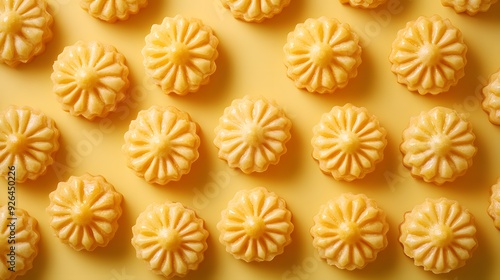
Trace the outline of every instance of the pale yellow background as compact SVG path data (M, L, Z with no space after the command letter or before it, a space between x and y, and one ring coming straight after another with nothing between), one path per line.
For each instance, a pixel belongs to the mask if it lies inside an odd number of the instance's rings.
M163 279L149 271L144 263L136 258L134 249L130 244L132 226L137 216L149 203L170 200L179 201L196 210L205 221L210 234L205 259L197 271L190 273L186 279L237 280L264 279L437 279L441 280L500 279L500 234L487 214L490 187L500 175L500 129L488 122L487 116L480 108L480 99L475 95L489 76L500 67L500 4L474 17L456 14L452 9L442 7L439 0L394 0L373 11L357 9L342 5L336 0L294 0L279 16L260 24L251 24L236 20L215 0L151 0L149 6L125 22L107 24L91 17L79 7L77 0L50 0L55 21L54 30L55 36L44 54L31 63L14 69L0 64L0 110L11 104L27 105L41 109L55 120L62 134L61 147L56 159L59 170L49 169L48 173L34 182L19 184L17 190L18 204L38 220L41 233L40 253L35 262L35 266L23 279L60 280L126 280ZM118 112L101 121L90 122L62 111L51 90L52 63L65 46L72 44L79 40L96 40L113 45L126 56L132 81L129 99L120 105ZM397 31L419 16L435 14L449 18L462 32L469 48L466 75L450 92L435 96L420 96L399 85L391 71L388 57ZM297 23L319 16L334 17L351 25L363 38L363 59L358 75L346 88L331 95L312 94L296 89L286 75L282 50L288 32L292 31ZM141 49L152 24L160 23L164 17L177 14L199 18L212 27L220 40L217 70L208 85L202 87L199 92L182 97L165 95L146 78L142 63ZM149 185L126 167L121 151L123 135L139 110L155 105L173 105L188 112L201 128L200 158L194 164L190 173L177 182L162 186ZM478 152L468 173L453 183L439 187L411 178L401 163L399 148L402 133L410 117L438 105L455 108L469 115L477 137ZM274 99L285 108L293 123L292 138L280 163L264 173L248 175L230 170L225 162L217 158L217 150L212 143L215 127L224 109L234 99L246 95L264 95ZM309 232L312 220L320 205L344 192L364 193L375 200L386 211L390 229L388 234L389 244L374 263L359 271L342 271L317 259ZM437 198L442 196L457 200L475 215L477 222L479 247L466 266L447 275L434 275L416 266L404 254L398 240L398 226L402 221L403 213L428 197ZM62 243L52 235L45 209L49 202L48 195L60 181L85 172L104 175L124 196L123 211L117 235L106 248L99 248L92 252L77 252ZM368 108L388 131L388 144L383 162L364 179L350 183L338 182L322 173L311 156L312 128L331 107L348 102ZM247 263L234 259L218 242L217 222L228 201L239 190L256 186L264 186L286 199L295 225L292 244L285 249L285 253L269 263ZM0 204L6 203L6 187L0 195ZM2 177L0 184L8 185Z

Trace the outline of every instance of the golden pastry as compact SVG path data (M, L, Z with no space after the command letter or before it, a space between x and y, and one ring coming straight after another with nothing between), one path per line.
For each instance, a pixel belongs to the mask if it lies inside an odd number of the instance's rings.
M0 2L0 62L13 67L21 63L29 63L35 56L39 55L45 51L45 45L52 39L53 35L51 29L53 19L47 10L47 2L44 0L5 0Z
M387 144L386 135L386 131L379 123L375 116L369 113L366 108L353 106L352 104L347 104L342 107L338 106L333 107L331 111L322 115L320 122L313 129L313 137L311 141L313 148L313 158L317 160L322 171L333 176L337 180L351 181L362 178L367 174L375 170L375 165L383 159L383 152Z
M488 209L488 213L491 218L493 219L495 227L500 230L500 178L497 183L491 187L491 191L490 204Z
M319 252L320 257L326 259L327 263L342 269L352 270L357 269L361 269L369 263L375 260L379 252L386 248L388 243L386 235L389 228L385 213L377 206L376 202L362 194L344 194L336 199L330 201L321 207L319 212L314 218L314 225L310 231L313 238L313 245Z
M399 240L403 246L405 254L414 260L414 265L421 266L427 271L431 271L436 274L445 273L464 266L467 260L472 257L472 253L477 248L476 229L474 222L474 218L468 210L462 208L458 202L444 198L435 200L431 199L426 199L424 203L414 207L412 211L405 214L403 223L400 226L400 236Z
M274 257L283 253L284 247L291 243L291 234L294 228L291 221L292 215L290 211L286 208L286 202L274 193L268 191L262 187L258 187L250 190L244 190L237 192L233 198L229 201L228 206L221 214L221 219L216 226L220 232L219 241L226 247L226 251L232 255L237 259L241 259L247 262L258 261L272 261Z
M285 144L290 138L291 121L286 117L284 112L275 102L267 100L263 97L259 98L254 98L247 96L242 99L234 100L231 105L225 109L224 114L219 120L219 124L215 129L216 136L214 140L215 145L219 150L218 157L228 162L230 168L238 168L245 173L260 172L266 171L269 165L278 163L281 157L287 150Z
M429 93L433 95L448 91L450 87L456 85L460 78L464 77L464 69L467 62L466 58L467 48L463 40L461 31L453 26L449 20L435 15L431 17L420 16L417 20L406 23L406 27L398 32L397 37L392 44L392 51L389 58L392 65L391 69L397 76L399 83L406 85L410 91L418 91L419 94L424 95Z
M441 0L442 5L453 8L457 13L461 13L465 12L469 15L473 16L479 12L486 12L491 6L497 2L497 0Z
M482 102L482 107L484 111L488 114L490 122L496 125L500 125L500 69L498 71L491 75L487 86L483 88L482 94L484 98Z
M132 227L133 235L131 242L136 251L137 258L144 260L152 271L167 278L171 278L177 276L184 277L189 271L196 270L204 258L204 253L208 247L206 240L207 240L209 233L204 227L204 222L193 210L185 208L181 203L166 202L162 204L157 203L149 205L138 217L135 225Z
M234 17L248 22L261 22L266 19L271 18L276 15L280 13L287 6L288 6L291 0L221 0L222 5L226 8L230 10Z
M25 106L21 107L11 105L0 113L0 174L6 178L9 170L8 166L15 166L16 170L16 182L22 183L28 180L34 180L46 172L48 166L54 162L55 153L59 148L59 132L53 120L40 111Z
M345 4L349 4L354 7L367 8L372 9L370 8L375 8L382 4L383 4L388 0L340 0L340 3Z
M128 19L130 15L137 14L141 8L147 6L148 2L147 0L80 0L80 6L85 10L92 16L101 20L112 23L118 20L124 20Z
M126 157L128 167L135 171L136 175L143 178L149 183L155 183L164 185L171 181L179 181L182 175L189 173L192 163L199 157L198 148L201 140L197 134L197 126L190 118L189 114L183 112L172 106L166 107L154 106L148 109L140 111L136 119L131 122L128 130L124 135L125 143L122 149Z
M185 95L190 92L195 92L199 90L200 86L208 83L211 75L215 72L216 68L215 60L218 56L217 46L219 41L209 26L203 24L201 20L193 18L188 18L178 15L174 17L166 17L160 25L156 24L152 26L150 34L146 36L146 46L141 50L144 58L143 62L147 73L153 80L166 93L175 93L179 95Z
M56 237L73 248L78 251L83 250L92 251L98 247L105 247L114 236L118 228L118 220L122 213L121 205L122 195L116 191L112 185L106 181L104 177L100 176L94 176L87 173L81 176L71 176L68 181L59 183L56 190L49 194L50 204L46 209L50 219L50 225Z
M423 112L418 116L411 118L409 126L403 131L403 142L400 147L403 157L403 165L410 169L412 175L421 178L425 181L434 183L439 185L448 182L453 182L456 178L465 174L467 170L472 164L472 159L477 150L474 144L475 137L470 124L465 117L454 110L442 107L436 107L427 112Z
M358 35L352 31L349 25L332 18L321 17L317 19L308 18L304 23L296 25L295 30L289 33L287 38L287 42L284 47L285 59L285 63L288 77L293 80L297 88L305 88L308 92L329 93L333 93L336 89L345 87L350 79L357 76L357 69L361 62L361 49Z
M0 279L5 280L13 280L17 277L23 275L33 267L33 262L39 251L38 244L40 239L40 235L37 227L38 221L29 215L26 211L16 207L15 210L9 209L9 205L5 205L0 208L0 262ZM12 224L15 228L15 234L11 233Z
M82 116L90 120L96 117L104 117L110 112L115 110L118 103L125 98L125 94L129 86L128 76L129 72L128 68L125 64L125 57L112 46L96 42L87 42L79 41L73 45L66 47L53 64L53 72L51 76L53 84L53 90L62 106L63 110L67 111L74 116Z

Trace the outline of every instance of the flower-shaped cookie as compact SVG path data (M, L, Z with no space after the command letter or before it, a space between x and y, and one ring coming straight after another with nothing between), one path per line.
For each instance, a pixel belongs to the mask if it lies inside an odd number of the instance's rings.
M280 13L285 7L289 5L291 0L220 0L222 4L225 8L229 9L235 18L243 20L249 22L261 22L266 19L271 18L276 15Z
M372 9L370 8L375 8L382 4L383 4L388 0L340 0L340 3L345 4L349 4L354 7L367 8Z
M442 5L450 7L454 9L457 13L461 13L465 12L469 15L473 16L479 12L486 12L494 4L499 0L441 0Z
M477 150L474 144L475 136L472 131L472 127L465 117L454 110L442 107L436 107L427 112L423 112L418 116L411 118L409 127L404 130L403 135L403 142L400 147L403 157L403 165L410 169L412 175L421 178L427 182L432 182L439 185L448 182L452 182L458 177L464 175L467 170L472 164L472 159Z
M149 2L146 0L80 0L80 6L85 10L92 16L101 20L112 23L118 20L124 20L128 19L130 15L137 14L141 8L145 7Z
M290 138L291 121L286 117L284 112L275 102L267 100L263 98L254 98L246 96L242 99L234 100L231 105L225 109L224 114L219 120L219 124L215 129L216 136L214 140L214 144L219 150L218 154L219 158L226 160L231 168L238 168L247 174L254 172L261 172L266 171L270 164L277 164L280 158L287 150L285 144Z
M112 46L96 42L85 42L79 41L73 45L65 48L53 65L53 72L51 76L53 83L53 90L62 106L63 110L68 111L75 116L82 116L90 120L96 117L104 117L110 112L114 111L117 107L117 103L125 98L125 94L129 86L128 76L129 72L128 68L125 64L125 57Z
M40 235L37 228L37 220L29 215L26 211L19 208L11 210L8 205L0 207L0 279L5 280L13 280L17 277L23 275L33 267L33 262L38 253L38 244L40 239ZM15 234L12 233L12 224L14 224L15 230Z
M470 214L468 210L462 208L458 202L444 198L435 200L431 199L426 199L424 203L414 207L412 211L405 214L403 223L400 226L400 236L399 240L403 246L405 254L414 260L414 265L421 266L427 271L431 271L436 274L443 273L462 267L471 256L477 246L476 229L474 222L474 217Z
M453 26L448 19L443 19L436 15L429 17L420 16L416 21L408 22L405 28L399 31L395 40L392 44L392 51L389 58L392 65L391 69L397 76L399 83L406 85L409 90L414 91L418 91L419 94L424 95L429 93L433 95L448 91L450 87L456 85L460 78L464 77L464 69L467 62L466 57L467 47L464 42L460 30Z
M4 1L0 1L0 62L14 67L20 63L28 63L36 56L44 52L45 48L45 44L51 40L53 35L50 28L53 22L53 17L47 12L47 4L45 0L8 0Z
M284 247L291 243L291 234L294 228L291 220L292 216L291 212L287 209L285 200L277 196L275 193L267 191L264 187L259 187L249 190L244 190L237 192L233 198L229 201L228 206L221 214L221 219L216 226L220 232L219 241L226 247L226 251L231 254L237 259L241 259L247 262L258 261L271 261L276 256L283 253Z
M377 206L376 202L361 194L356 195L352 194L343 194L339 198L330 201L321 207L319 212L314 218L314 225L310 231L313 238L313 246L319 251L320 257L326 259L327 263L336 267L349 270L360 269L376 259L378 253L384 249L388 245L386 234L389 228L385 213Z
M488 213L493 220L494 222L495 227L500 230L500 178L497 183L491 187L491 191L490 204L488 209Z
M196 132L197 128L196 124L191 120L189 114L183 112L172 106L166 107L154 106L148 109L140 111L136 119L132 121L124 137L125 143L122 148L125 153L128 167L135 171L138 176L143 177L148 183L166 184L171 181L179 181L182 175L189 173L192 163L199 157L198 148L200 144L200 139Z
M289 33L287 38L287 42L284 47L285 59L285 63L288 77L293 80L297 88L305 88L308 92L331 93L340 88L344 88L348 83L349 79L354 78L357 74L357 69L361 62L361 49L358 35L352 31L349 25L345 23L341 23L337 20L324 17L316 19L309 18L303 23L297 25L294 31Z
M114 187L101 176L94 176L87 174L80 176L71 176L68 181L59 183L56 190L49 194L50 204L46 209L50 219L50 225L53 230L55 235L64 243L79 251L83 249L91 251L98 247L105 247L114 236L118 228L118 220L122 213L121 205L122 195L115 191Z
M169 278L176 276L185 276L190 270L196 270L204 258L204 253L208 247L206 240L207 240L209 233L204 227L204 221L196 215L194 211L186 208L180 203L167 202L162 204L152 204L147 207L145 211L141 213L137 219L136 224L132 227L133 235L131 242L136 251L136 257L148 263L150 269L157 273Z
M363 178L366 174L375 170L375 165L383 159L383 152L387 143L386 136L386 130L380 126L378 120L363 107L356 107L350 104L347 104L342 107L338 106L333 107L331 111L322 115L320 122L313 129L313 137L311 141L313 148L313 158L318 160L320 168L323 172L330 174L337 180L351 181Z
M154 82L166 93L175 93L179 95L185 95L190 92L194 92L198 90L200 86L208 83L211 75L215 72L216 68L215 60L218 56L217 46L219 41L209 26L203 24L201 20L193 18L186 18L179 15L172 17L166 17L160 25L156 24L152 26L150 34L146 36L146 44L142 51L144 58L143 62L146 69L147 74L152 77Z
M0 175L7 177L9 166L16 166L16 182L22 183L28 180L34 180L38 177L46 172L48 166L53 163L55 154L59 147L59 131L56 127L54 121L40 111L27 107L10 106L0 113Z
M500 125L500 69L498 71L491 75L487 86L483 88L482 94L484 98L482 105L483 110L488 114L490 122L496 125Z

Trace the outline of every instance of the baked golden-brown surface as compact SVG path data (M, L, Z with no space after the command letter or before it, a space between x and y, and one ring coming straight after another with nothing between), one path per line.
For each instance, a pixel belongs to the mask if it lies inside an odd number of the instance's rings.
M444 198L438 199L426 199L424 203L418 205L404 215L404 220L400 227L400 241L403 246L405 254L413 259L415 266L422 266L424 270L431 271L436 274L446 273L464 266L471 257L478 244L476 234L477 230L475 225L474 218L468 210L463 208L458 202Z
M209 234L204 227L204 221L198 217L196 213L192 210L184 207L181 203L167 202L162 204L158 203L149 205L138 217L136 223L132 228L133 233L132 244L136 251L136 257L146 262L152 271L167 278L171 278L177 276L186 276L189 271L196 270L204 258L204 252L208 247L206 240Z
M386 235L389 229L389 225L386 220L386 215L377 205L375 201L362 194L358 194L346 193L322 205L318 213L314 218L314 225L310 230L313 240L313 245L319 252L320 257L326 260L328 264L333 265L341 269L351 270L364 268L369 263L375 261L378 253L386 248L388 243Z
M38 254L39 250L40 233L38 229L38 224L37 220L29 215L29 213L22 209L13 207L14 210L6 204L0 208L0 252L2 253L0 257L1 262L0 267L0 279L5 280L12 280L25 274L28 270L32 269L34 260Z
M287 74L290 79L294 81L296 87L305 89L310 92L327 93L331 93L340 88L344 88L347 84L349 80L357 76L357 68L362 63L361 54L362 50L359 44L359 37L351 28L348 23L342 23L334 18L321 17L316 19L310 18L303 23L297 24L294 30L288 34L287 41L284 47L285 59L285 64L287 68Z
M290 130L292 124L281 107L273 101L262 98L246 96L244 98L235 100L225 110L219 121L219 125L215 129L215 138L213 142L219 150L218 157L226 161L231 168L237 168L247 174L254 172L263 172L267 170L270 165L278 164L282 155L286 153L286 144L291 138Z
M441 107L436 107L427 112L423 112L418 116L412 117L408 126L403 133L403 141L400 147L403 157L403 163L410 171L413 176L420 178L427 182L431 182L440 185L446 182L453 182L456 178L465 174L472 164L472 160L477 151L477 148L474 142L476 137L472 130L471 124L466 120L465 116L452 109Z
M105 178L99 175L95 176L87 173L81 176L72 176L65 182L61 182L57 185L57 189L50 194L50 204L46 210L50 219L50 225L55 236L60 239L63 243L67 244L77 251L83 250L92 251L98 247L106 247L115 234L119 226L118 220L122 214L121 204L123 197L120 193L116 192L114 186L107 182Z
M42 54L45 50L45 46L53 37L52 29L53 18L47 8L47 1L43 0L5 0L0 3L0 62L4 63L12 67L16 66L20 63L28 63L36 56Z
M115 110L120 102L125 98L130 83L128 79L129 70L125 63L125 57L117 51L115 47L97 42L88 42L78 41L73 45L65 48L53 65L54 72L50 75L54 85L53 90L57 99L62 104L62 109L75 116L82 116L90 120L96 117L104 117Z
M286 246L292 242L291 236L294 226L291 221L292 215L290 211L286 208L286 202L281 198L277 196L274 192L269 192L265 187L259 187L248 190L239 191L229 202L227 207L221 214L221 219L216 226L220 233L219 240L225 247L227 252L236 258L249 262L271 261L278 255L282 254Z
M430 17L422 16L413 21L407 23L406 27L398 32L397 37L393 42L391 54L389 58L392 64L391 70L397 75L398 82L407 86L410 91L417 91L420 95L430 94L437 94L448 91L450 87L455 86L458 82L465 74L465 67L467 63L467 46L464 42L461 31L453 25L449 19L444 19L437 15L434 15Z
M365 177L365 175L375 170L375 166L378 162L382 161L384 156L383 152L387 144L386 135L386 130L379 123L376 117L369 113L367 109L362 107L357 107L351 104L347 104L341 107L337 106L333 107L331 111L322 115L320 122L313 129L314 136L311 141L313 148L312 157L318 161L320 169L324 172L331 175L337 180L351 181Z
M13 176L16 182L22 183L28 180L34 180L45 173L47 169L54 161L55 154L59 148L59 138L60 134L53 120L40 111L26 106L21 107L12 105L8 107L0 113L0 174L7 179L10 170L9 166L15 166L15 176Z
M129 129L125 134L125 143L122 148L128 167L132 169L138 176L143 177L147 182L164 185L171 181L178 181L184 175L190 172L192 163L199 158L198 148L200 144L200 139L197 133L196 123L193 122L188 114L172 106L166 107L154 106L146 110L141 111L135 120L131 122Z

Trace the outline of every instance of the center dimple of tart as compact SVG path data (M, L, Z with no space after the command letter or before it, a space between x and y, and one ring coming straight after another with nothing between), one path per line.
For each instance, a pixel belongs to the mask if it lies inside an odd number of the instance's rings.
M439 47L433 44L427 43L420 48L418 54L424 64L428 66L433 66L437 64L441 58L441 55Z
M9 135L6 142L6 150L10 152L11 153L15 153L22 152L24 149L26 145L26 140L27 140L25 135L17 133L16 133Z
M4 31L6 33L16 33L21 29L22 25L22 20L21 16L17 13L13 11L9 11L0 16L0 30Z
M88 224L92 219L93 215L91 209L86 205L78 205L73 208L72 218L77 225L84 226Z
M85 67L87 68L82 68L77 71L75 75L75 79L78 86L83 89L88 90L94 88L97 83L98 79L98 76L94 69L93 69L89 67Z
M255 146L253 147L259 146L262 142L264 137L262 128L256 124L252 123L248 123L243 129L243 136L245 140L246 143L250 146Z
M317 44L313 45L310 52L313 63L320 66L325 66L330 64L334 57L334 53L333 50L328 44L324 43L319 43L321 44Z
M432 137L430 142L431 144L432 149L434 150L435 154L439 156L443 156L447 155L451 148L452 144L452 143L449 137L445 135L441 134L433 137Z
M187 61L189 58L189 51L186 45L177 41L170 46L170 58L173 63L179 65L184 65Z
M248 217L245 223L244 227L246 232L248 236L255 239L259 238L265 231L265 224L262 218L253 216L252 217Z
M338 140L338 144L344 153L352 153L356 152L359 147L360 143L360 139L359 138L355 133L347 131L344 131L339 134Z
M343 222L345 223L341 223L338 230L339 238L343 241L348 244L353 244L357 242L360 238L361 236L358 225L356 223L352 222Z
M451 242L453 238L453 234L449 226L443 225L434 225L430 230L430 236L436 246L443 247L447 246Z
M179 234L176 230L169 228L165 228L159 231L158 238L159 244L166 250L171 251L176 250L180 244L181 240Z
M151 145L151 149L153 153L159 156L167 156L170 152L171 148L171 144L170 140L167 136L163 135L157 135L152 138Z

